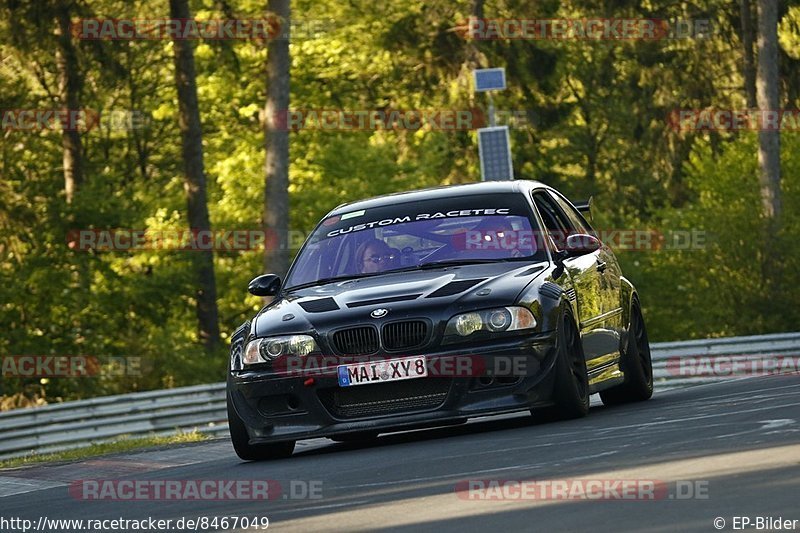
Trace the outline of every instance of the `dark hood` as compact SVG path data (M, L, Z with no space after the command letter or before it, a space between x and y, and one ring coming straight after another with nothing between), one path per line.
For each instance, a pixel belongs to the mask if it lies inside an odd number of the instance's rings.
M369 314L378 307L388 310L387 320L417 317L428 317L436 323L464 310L515 304L524 288L546 271L547 263L498 262L498 263L445 267L428 270L391 273L332 283L287 292L263 309L256 318L254 329L257 336L316 331L320 332L348 325L356 325L373 320Z

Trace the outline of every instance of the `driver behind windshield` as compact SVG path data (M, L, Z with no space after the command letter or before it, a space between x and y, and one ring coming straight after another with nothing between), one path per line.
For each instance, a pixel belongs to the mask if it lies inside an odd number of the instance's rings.
M386 200L372 207L358 204L333 212L320 223L293 263L285 284L287 288L316 283L315 281L380 274L393 270L419 267L437 262L456 261L464 264L527 258L532 261L547 260L546 250L535 241L540 233L525 195L504 192L475 195L465 195L396 202Z
M374 238L366 241L359 246L356 252L357 267L360 273L374 273L384 271L394 267L397 257L395 249L389 247L384 241Z

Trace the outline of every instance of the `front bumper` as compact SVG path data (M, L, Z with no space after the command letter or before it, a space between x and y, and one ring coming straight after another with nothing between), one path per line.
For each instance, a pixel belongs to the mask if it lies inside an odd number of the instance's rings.
M367 431L385 432L459 422L469 417L525 410L552 404L555 331L543 334L424 354L429 367L442 369L457 368L451 361L465 357L478 364L472 367L482 369L479 375L466 375L462 372L441 372L439 376L340 388L333 366L331 372L310 374L280 375L262 371L248 370L228 373L228 389L233 407L247 428L251 444L307 439ZM384 355L388 358L405 357Z

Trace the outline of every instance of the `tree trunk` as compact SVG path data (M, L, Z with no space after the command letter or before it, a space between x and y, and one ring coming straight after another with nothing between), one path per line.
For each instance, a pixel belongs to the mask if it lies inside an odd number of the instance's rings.
M753 48L753 26L751 4L751 0L740 0L740 11L743 52L743 63L744 85L747 105L748 109L753 109L757 107L756 88L756 72Z
M59 95L61 109L67 111L67 116L73 113L77 113L80 108L80 93L82 81L75 48L72 42L70 27L70 2L58 3L56 9L57 31L56 59ZM72 127L63 124L62 131L63 167L65 196L67 203L72 203L73 199L83 180L83 151L80 133L73 123Z
M472 70L480 68L483 57L481 55L477 43L474 39L468 38L466 41L466 67L469 77L472 78ZM484 0L473 0L471 10L470 19L482 20L484 17Z
M779 89L777 35L777 0L758 0L758 39L757 104L762 113L779 111ZM781 211L780 174L780 132L778 127L762 127L759 132L759 146L758 159L760 174L760 183L763 213L772 223L772 230L776 230Z
M271 40L268 45L268 53L266 69L267 97L265 105L265 147L266 151L265 172L265 187L263 225L265 233L269 236L264 258L265 271L284 276L289 268L290 253L289 248L289 135L288 128L281 124L280 116L285 116L289 109L290 83L289 30L290 18L290 0L268 0L268 10L271 16L276 16L280 21L281 35Z
M484 6L485 0L474 0L472 6L472 16L478 19L484 19Z
M182 153L184 164L184 184L187 200L189 228L194 231L211 231L207 202L206 179L204 172L202 141L202 133L197 95L196 78L192 42L184 39L174 39L174 49L175 73L179 106L179 124L182 136ZM196 297L196 310L199 326L199 336L208 351L219 345L220 339L213 256L213 250L192 251L197 284ZM187 0L170 0L170 16L174 19L191 19Z
M765 218L761 265L762 281L766 295L762 300L761 316L769 317L786 309L787 302L780 284L782 267L779 236L781 224L780 130L778 126L764 124L758 131L759 145L758 156L760 188L763 214ZM777 113L779 109L779 89L777 35L777 0L758 0L758 41L757 100L762 116L768 113Z

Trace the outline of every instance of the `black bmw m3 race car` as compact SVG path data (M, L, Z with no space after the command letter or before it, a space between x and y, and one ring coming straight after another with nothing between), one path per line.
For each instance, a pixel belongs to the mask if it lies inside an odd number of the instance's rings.
M653 393L652 370L648 340L636 289L622 274L613 252L597 238L582 212L588 212L588 203L579 209L553 188L532 180L468 184L388 195L339 206L323 218L304 244L283 280L272 274L259 275L249 284L250 293L275 298L233 334L227 392L230 432L236 453L245 461L290 456L297 440L321 437L343 440L368 439L385 432L462 423L471 417L527 410L545 420L587 416L590 394L598 393L607 405L648 399Z

